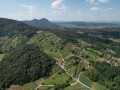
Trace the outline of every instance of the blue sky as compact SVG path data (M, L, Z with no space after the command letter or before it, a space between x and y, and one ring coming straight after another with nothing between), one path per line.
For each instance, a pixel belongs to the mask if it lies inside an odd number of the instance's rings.
M0 0L0 17L9 18L19 20L30 20L35 18L37 19L46 18L53 21L89 21L120 21L120 0Z

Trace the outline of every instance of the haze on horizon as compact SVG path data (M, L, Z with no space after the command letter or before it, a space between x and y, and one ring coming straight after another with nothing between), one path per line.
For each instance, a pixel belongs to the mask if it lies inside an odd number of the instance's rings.
M120 8L119 3L120 5L120 0L5 0L3 1L1 0L0 7L0 17L8 18L18 20L30 20L35 18L37 19L46 18L53 21L57 20L58 21L120 21Z

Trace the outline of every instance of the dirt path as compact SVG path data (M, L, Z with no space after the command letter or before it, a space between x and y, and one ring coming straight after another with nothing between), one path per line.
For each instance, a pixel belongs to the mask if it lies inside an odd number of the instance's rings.
M88 88L91 90L95 90L90 87L81 82L79 79L80 75L84 72L80 72L79 76L77 80L79 83Z
M70 75L64 67L65 66L63 66L59 64L58 65L71 77L72 77L72 79L76 80L76 83L70 85L74 85L79 82L81 84L86 87L90 89L90 90L94 90L80 81L79 80L79 78L82 73L81 71L78 78L78 79L73 78L72 75Z
M70 85L72 86L78 83L79 82L76 82L72 84Z
M71 84L71 86L76 84L79 83L86 87L87 88L91 90L95 90L90 87L86 85L79 80L80 76L83 72L80 72L80 73L77 79L73 77L73 76L68 73L68 72L64 67L65 60L64 59L60 53L59 54L63 62L63 65L60 65L58 62L58 64L66 73L68 75L71 77L72 77L72 79L76 81L75 83ZM37 89L43 86L48 86L49 87L50 86L51 87L55 85L40 85L35 89ZM89 67L89 62L84 60L87 64L88 62L88 66L84 69L88 69ZM81 52L82 54L83 50L85 50L84 48ZM82 59L80 55L79 57Z
M44 86L45 88L45 86L49 87L53 87L55 85L40 85L36 88L34 89L38 90L37 89Z
M78 79L73 78L72 74L71 76L64 67L65 66L63 66L58 63L59 66L71 77L72 77L72 79L77 80L75 81L77 82L70 85L74 85L78 83L78 82L84 86L90 89L91 90L95 90L90 87L81 82L79 79L80 75L84 72L80 72L79 77L78 75ZM89 67L89 62L84 60L84 62L88 63L88 66L84 69L88 69ZM61 57L64 62L64 59L61 54L59 54ZM85 50L84 48L81 52L82 54L83 50ZM82 57L80 55L79 57L82 59Z
M66 57L65 58L65 59L72 56L76 56L74 55L70 55Z
M58 53L62 59L62 60L65 64L65 61L61 54L59 53Z
M58 63L59 66L71 77L72 77L72 79L76 80L76 83L70 85L74 85L79 82L79 83L88 88L91 90L95 90L91 88L80 81L79 78L82 73L81 71L78 77L78 79L73 78L73 76L69 74L65 68L63 67L65 66L63 66ZM61 54L60 55L64 62L64 59ZM90 68L89 67L89 63L88 66L86 69ZM84 61L88 63L90 62ZM83 48L82 52L84 50ZM82 59L81 56L80 58Z

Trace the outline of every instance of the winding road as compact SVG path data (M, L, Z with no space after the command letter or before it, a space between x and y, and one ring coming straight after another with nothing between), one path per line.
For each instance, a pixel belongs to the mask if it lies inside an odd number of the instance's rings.
M69 74L65 68L64 67L64 63L63 65L63 66L58 63L58 64L66 73L67 74L71 77L72 77L72 79L76 80L76 82L70 85L74 85L78 83L79 83L88 88L91 90L95 90L90 87L81 82L79 79L80 75L84 72L80 72L79 77L78 75L78 79L73 78L73 76ZM84 60L84 62L88 63L88 65L85 69L87 70L89 67L89 62ZM59 52L59 54L61 57L63 61L64 62L65 62L65 61L61 54ZM83 49L80 54L82 54L83 50L86 50L84 49ZM80 55L79 57L82 59L83 59Z
M74 80L77 81L75 83L71 84L71 86L76 84L79 83L87 88L91 90L95 90L90 87L86 85L79 80L80 76L83 72L80 72L80 73L77 79L75 78L71 75L69 73L65 68L64 66L65 62L65 61L61 54L59 53L60 56L63 62L63 65L60 65L58 62L58 64L66 73L68 75ZM55 85L40 85L35 89L41 88L39 87L46 86L51 87ZM84 62L88 63L88 65L85 69L87 70L89 67L89 62L84 60ZM81 52L82 54L83 50L85 50L84 48ZM82 57L81 56L77 56L80 57L82 60Z
M63 66L58 63L58 64L66 73L67 74L71 77L72 77L72 79L73 79L77 82L70 85L74 85L78 83L79 83L88 88L91 90L95 90L90 87L86 85L79 80L79 78L82 73L81 71L78 77L78 79L73 78L72 76L73 75L70 75L64 67L65 66ZM89 63L88 66L87 68L89 68ZM61 54L61 56L62 56L62 55Z

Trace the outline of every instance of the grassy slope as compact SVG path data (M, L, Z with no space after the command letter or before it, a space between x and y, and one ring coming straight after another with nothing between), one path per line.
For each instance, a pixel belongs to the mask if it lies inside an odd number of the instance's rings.
M37 88L44 80L44 78L42 78L33 82L27 83L22 86L18 85L11 85L11 87L6 90L35 90L35 88Z
M4 56L4 54L0 54L0 61L2 61L2 59Z
M80 76L80 81L86 85L90 87L91 87L92 83L89 79L82 74Z
M69 43L65 45L64 46L62 49L63 50L60 50L63 44L62 45L62 40L58 37L55 35L51 33L39 31L38 33L37 31L37 35L34 36L28 43L36 44L38 46L43 48L44 52L56 59L57 61L61 62L61 58L59 54L59 53L62 54L63 58L68 56L71 52L71 44Z
M2 37L0 37L0 41L1 49L4 51L10 50L10 49L14 48L22 42L28 39L27 38L27 37L19 35L17 36L13 36L12 38L6 37L8 36Z
M83 90L81 89L90 90L78 83L76 85L70 86L65 88L65 90Z
M48 85L60 84L65 82L68 81L71 83L74 83L74 81L70 79L70 77L65 73L56 73L54 74L43 82L43 84Z
M36 35L27 43L32 43L33 45L33 43L40 47L42 47L45 53L51 56L59 62L62 62L62 60L59 54L60 53L63 57L64 58L65 58L71 54L72 50L73 50L72 48L72 44L70 43L65 44L63 48L60 51L60 47L61 48L63 44L62 45L62 40L60 38L53 34L48 32L39 31L38 30L37 35ZM76 73L77 77L80 71L80 65L76 66L78 67L74 66L74 65L72 61L68 61L70 60L70 57L66 58L68 59L64 59L66 60L66 62L65 66L69 66L69 67L68 71L69 70L72 75L76 69L77 71L77 75ZM62 75L54 74L56 75L52 76L46 80L45 79L44 84L53 84L58 81L63 77L65 77L67 79L66 75L64 74L60 74ZM86 50L83 51L84 56L88 56L86 55L90 56L87 58L85 57L84 59L89 61L90 60L98 60L100 59L99 56L98 56L94 53L90 51ZM81 75L80 80L81 81L85 84L90 87L92 87L92 83L88 78L83 75ZM81 48L74 49L75 55L80 55L80 53L83 47L84 48L87 44L87 43L81 40L78 41L82 44L80 46ZM97 87L98 87L99 84L95 84L94 82L94 86ZM71 86L69 87L73 87L75 86ZM80 87L82 86L78 87L78 88L82 88ZM55 77L59 76L58 77L58 78ZM86 64L85 67L87 66ZM54 80L52 79L55 78ZM100 86L99 88L101 89Z
M95 90L110 90L108 89L104 86L96 82L93 83L94 85Z

